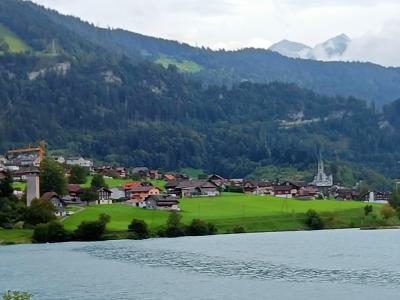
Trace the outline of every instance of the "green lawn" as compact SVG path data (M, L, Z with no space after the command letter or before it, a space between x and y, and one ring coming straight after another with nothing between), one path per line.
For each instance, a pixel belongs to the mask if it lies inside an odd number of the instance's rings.
M27 51L30 51L31 49L27 44L14 34L14 33L4 26L0 24L0 37L2 37L8 45L9 47L9 51L13 53L19 53Z
M1 244L14 243L30 243L33 231L32 230L22 229L12 229L8 230L4 229L0 229L0 246Z
M177 67L179 71L184 72L191 73L195 73L199 72L203 70L202 66L192 61L186 60L181 60L179 61L175 59L170 57L162 56L155 61L155 63L160 64L164 67L166 68L170 65L174 65Z
M216 224L220 232L225 232L237 225L244 226L246 230L254 232L259 231L295 230L305 229L304 222L304 213L310 209L314 209L321 214L328 228L343 228L361 225L364 203L360 202L343 202L328 200L302 201L296 200L284 200L277 198L225 193L222 197L211 198L183 199L180 205L182 209L183 221L188 224L193 218L199 218ZM115 204L108 206L98 206L88 207L83 211L72 216L65 221L66 227L71 230L75 229L83 220L95 220L102 212L111 215L111 222L107 228L113 231L126 230L128 225L133 218L144 219L152 229L157 229L164 225L168 217L168 212L147 210L128 206L121 204ZM379 205L375 205L376 212Z
M105 181L109 188L120 187L125 183L127 182L131 182L133 180L129 179L122 179L116 178L118 179L110 178L106 178ZM81 185L81 187L85 188L89 188L91 183L92 177L93 176L88 176L87 179L86 183Z
M206 173L203 170L199 169L188 168L184 168L180 170L180 172L189 176L194 179L197 179L199 175L202 175Z
M24 182L14 182L13 184L13 188L16 189L21 190L19 191L24 191L26 187L26 183Z

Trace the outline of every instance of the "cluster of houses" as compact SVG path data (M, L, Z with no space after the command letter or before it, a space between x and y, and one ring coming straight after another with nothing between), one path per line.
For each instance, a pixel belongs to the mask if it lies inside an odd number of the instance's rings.
M93 174L99 174L106 178L115 177L125 179L130 178L136 181L128 181L119 187L109 188L104 187L97 190L97 199L92 201L82 201L84 191L79 184L68 184L66 195L58 195L52 191L39 195L39 167L44 154L43 147L29 147L23 149L11 150L4 156L0 156L0 178L5 170L11 171L15 181L27 181L26 199L28 207L34 198L41 198L52 202L59 216L66 216L68 205L106 205L118 202L141 208L179 211L179 199L194 197L214 197L225 191L233 191L256 195L269 195L281 198L294 198L304 200L310 200L327 197L343 200L358 200L379 203L387 203L391 193L371 191L364 195L360 195L355 189L334 185L332 176L325 173L323 161L319 160L317 173L312 182L288 181L272 181L233 179L226 179L217 175L211 175L204 178L194 180L183 174L175 173L164 173L144 167L131 168L108 166L95 166L92 160L81 157L69 157L55 156L54 159L65 166L67 177L71 165L76 165L86 168ZM149 181L154 179L166 181L163 189L152 185ZM17 191L19 197L23 195L22 191Z

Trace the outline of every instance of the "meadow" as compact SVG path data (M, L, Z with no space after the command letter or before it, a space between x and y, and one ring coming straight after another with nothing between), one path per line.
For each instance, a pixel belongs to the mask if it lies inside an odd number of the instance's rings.
M179 200L182 211L182 221L187 224L196 218L214 223L218 228L220 233L228 232L236 226L242 226L249 232L296 230L306 230L304 223L305 214L309 209L313 209L320 213L325 223L327 228L344 228L361 226L363 221L363 209L366 203L358 202L343 202L331 200L323 200L305 201L289 199L283 199L267 196L257 196L240 194L226 193L221 196L213 198L196 198ZM67 229L74 230L83 220L96 220L101 213L105 213L111 215L111 221L108 225L108 231L125 231L133 218L145 220L153 231L162 228L166 223L169 213L164 211L156 211L137 208L121 204L114 204L107 206L91 206L67 219L64 223ZM377 213L381 205L374 205L374 209Z
M4 26L0 24L0 35L8 45L9 47L9 51L12 53L19 53L24 52L32 50L31 49L28 45L7 28Z
M160 64L164 67L166 68L170 65L175 65L179 71L184 72L191 73L195 73L199 72L203 70L203 67L192 61L186 60L179 61L173 58L162 56L155 61L155 63Z

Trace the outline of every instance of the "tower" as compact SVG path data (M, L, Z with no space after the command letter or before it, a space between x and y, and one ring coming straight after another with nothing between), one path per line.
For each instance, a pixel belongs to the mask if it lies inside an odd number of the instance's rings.
M32 169L27 172L26 178L27 176L27 193L26 198L28 207L31 206L31 203L34 198L39 199L40 197L40 184L39 175L40 173L38 169Z

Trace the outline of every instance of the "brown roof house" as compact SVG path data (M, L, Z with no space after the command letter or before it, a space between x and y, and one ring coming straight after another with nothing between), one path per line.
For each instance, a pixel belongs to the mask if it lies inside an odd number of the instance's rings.
M176 197L177 196L167 195L152 195L148 197L147 197L145 201L145 207L148 209L168 210L171 211L180 211L179 205L178 207L179 202Z
M139 186L134 188L129 191L130 195L130 197L128 201L126 201L126 203L137 207L145 207L145 202L146 198L150 196L159 195L161 191L158 187L150 186Z
M187 197L210 197L217 196L221 193L218 190L218 186L214 183L208 180L185 180L187 181L182 181L176 186L174 190L174 194L182 198Z
M55 209L55 215L59 217L62 217L67 215L66 206L67 206L63 199L56 193L54 192L47 192L42 195L41 199L47 201L51 202Z
M248 194L261 195L271 195L273 192L273 184L267 181L248 180L243 182L243 189L244 193Z

